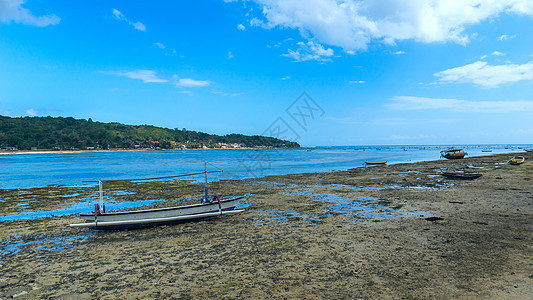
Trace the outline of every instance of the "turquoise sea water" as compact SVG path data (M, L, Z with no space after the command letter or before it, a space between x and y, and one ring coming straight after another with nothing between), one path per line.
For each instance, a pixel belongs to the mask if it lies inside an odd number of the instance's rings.
M345 170L364 166L364 161L388 161L389 164L435 160L441 159L439 152L449 146L353 146L351 147L322 147L291 149L262 149L258 150L240 149L216 150L139 151L37 154L9 155L0 155L0 189L40 187L51 185L65 185L72 186L87 185L84 180L100 180L123 179L165 176L204 171L204 162L208 160L208 170L223 170L223 172L209 174L209 180L214 181L299 173ZM533 145L470 145L466 146L454 145L467 151L469 156L477 156L507 153L522 152L526 149L531 149ZM203 182L203 175L184 178Z

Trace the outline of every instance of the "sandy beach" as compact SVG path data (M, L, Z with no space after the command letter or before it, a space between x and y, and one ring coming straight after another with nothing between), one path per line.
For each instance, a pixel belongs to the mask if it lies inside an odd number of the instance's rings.
M346 171L275 176L237 181L226 181L210 184L210 192L226 197L245 195L245 212L197 222L125 231L94 231L68 228L68 224L81 221L75 216L57 217L15 222L0 222L0 298L34 299L39 298L70 299L398 299L533 299L533 152L527 152L525 164L514 166L506 163L513 155L507 154L482 157L358 168ZM165 199L169 201L158 205L177 205L199 200L203 185L179 181L143 183L117 183L108 189L131 191L116 196L116 200ZM35 199L27 210L52 209L67 198L95 195L95 188L53 187L19 190L0 190L0 204L5 213L15 212L21 199ZM479 172L483 176L474 180L445 179L437 174L446 169L458 169Z

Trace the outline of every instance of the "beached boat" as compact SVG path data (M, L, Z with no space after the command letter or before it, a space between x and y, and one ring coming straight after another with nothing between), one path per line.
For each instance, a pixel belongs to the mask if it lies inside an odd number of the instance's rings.
M525 162L525 157L520 156L517 156L513 157L510 161L509 159L509 164L514 165L519 165Z
M474 179L478 178L482 176L482 174L478 173L471 172L455 171L453 172L442 172L441 175L446 178L451 179Z
M441 151L441 155L443 158L450 159L462 159L467 153L465 152L461 149L449 148L449 149Z
M106 181L130 181L151 180L205 174L206 178L205 196L202 201L202 203L190 205L173 207L150 209L130 211L110 212L105 212L105 205L103 202L103 190L102 185L104 181L99 181L100 203L95 205L95 210L91 213L83 213L78 216L86 222L84 223L70 224L70 227L87 227L97 229L112 229L124 227L152 225L159 225L212 217L228 214L236 213L244 211L235 209L236 205L245 197L240 197L223 200L216 196L210 201L208 200L207 179L207 173L220 172L222 171L206 171L205 172L180 175L150 178L122 180L112 180Z
M387 163L387 161L379 162L369 162L365 161L365 164L368 165L383 165Z

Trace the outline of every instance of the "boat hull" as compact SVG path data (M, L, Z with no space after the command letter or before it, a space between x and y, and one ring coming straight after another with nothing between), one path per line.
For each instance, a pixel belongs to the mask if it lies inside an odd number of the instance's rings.
M387 163L387 161L381 162L366 162L365 160L365 164L370 165L383 165Z
M464 179L462 180L474 179L478 178L482 176L483 175L479 173L475 173L455 172L444 172L440 174L442 175L442 176L449 179Z
M514 165L519 165L523 163L524 163L525 159L524 157L516 157L514 158L510 160L509 159L509 164Z
M229 211L234 209L239 201L245 197L239 197L237 198L220 201L220 208L219 206L219 202L214 202L206 203L175 207L151 209L144 210L120 212L98 213L96 217L94 213L80 214L80 217L87 222L95 222L95 218L99 222L117 222L128 221L145 220L169 218L185 216L197 215L222 211Z
M450 159L463 159L465 157L466 153L464 152L456 152L454 153L444 153L441 155L443 158Z
M91 229L95 229L110 230L114 229L137 228L151 226L165 225L202 219L228 214L243 212L245 210L225 210L227 211L222 211L203 213L191 215L186 215L171 217L162 218L146 219L128 220L118 221L96 222L97 221L74 224L70 224L70 227L87 227Z

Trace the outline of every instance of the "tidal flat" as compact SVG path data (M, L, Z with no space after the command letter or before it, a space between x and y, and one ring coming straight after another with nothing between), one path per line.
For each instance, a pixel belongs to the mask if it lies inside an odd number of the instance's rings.
M96 186L51 186L43 188L0 190L0 298L118 299L228 299L241 298L364 299L435 299L533 298L533 152L526 152L526 163L516 166L507 164L512 154L357 168L346 171L297 174L210 183L210 194L225 197L246 196L239 206L245 209L243 213L176 225L117 231L97 231L69 228L68 224L82 222L69 209L75 208L90 212L99 195ZM115 182L104 185L107 209L129 209L126 204L144 200L149 208L198 203L203 194L203 185L186 181L163 181L159 182ZM456 169L481 173L483 177L473 180L444 179L439 172ZM31 212L39 217L21 217Z

